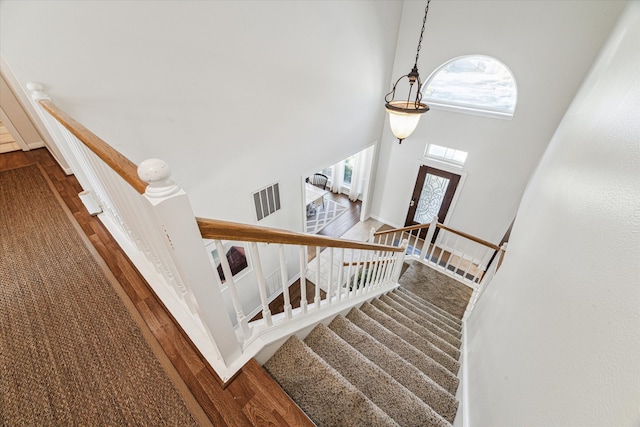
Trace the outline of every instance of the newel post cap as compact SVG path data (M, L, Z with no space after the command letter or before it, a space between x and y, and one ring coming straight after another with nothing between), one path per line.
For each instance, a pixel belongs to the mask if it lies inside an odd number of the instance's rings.
M44 92L44 87L41 83L35 82L26 82L26 87L31 94L31 98L36 101L44 99L48 100L52 99Z
M180 191L180 187L169 179L171 175L171 169L168 163L161 159L156 159L152 158L144 161L137 167L138 176L144 181L148 183L145 193L148 197L157 198L168 197Z

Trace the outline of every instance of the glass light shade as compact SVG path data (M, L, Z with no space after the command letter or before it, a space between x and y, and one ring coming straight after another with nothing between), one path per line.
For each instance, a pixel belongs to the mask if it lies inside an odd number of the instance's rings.
M414 103L409 103L405 101L393 101L387 105L387 110L389 113L391 130L395 137L401 141L411 135L417 126L421 116L425 112L429 110L426 104L418 104L417 109Z

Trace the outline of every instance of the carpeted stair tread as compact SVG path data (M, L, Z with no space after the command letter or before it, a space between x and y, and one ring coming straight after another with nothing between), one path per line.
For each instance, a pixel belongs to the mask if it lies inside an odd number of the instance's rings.
M396 289L396 291L400 292L406 296L414 300L421 305L422 305L450 320L454 323L460 326L463 324L460 318L436 305L427 299L409 289L405 286L402 286Z
M457 318L462 319L466 311L473 289L460 281L442 272L442 270L416 261L399 280L403 289L413 293Z
M414 292L410 290L405 287L401 286L396 290L410 297L424 306L429 308L434 311L449 319L461 327L462 323L461 319L452 314L436 305Z
M447 421L453 422L458 405L455 397L410 363L394 352L376 340L360 328L340 314L330 323L329 328L351 346L409 390L432 408Z
M379 299L375 299L370 303L372 305L398 322L404 325L436 346L456 360L459 360L460 354L459 349L420 324L409 318Z
M379 300L386 304L424 327L450 344L459 349L461 345L461 341L458 336L454 335L455 331L451 332L450 329L441 323L433 321L433 319L417 313L396 300L386 295L382 295Z
M395 290L387 294L387 295L401 304L419 314L450 333L457 338L461 338L461 331L462 327L454 321L432 310L428 307L420 303L406 294L396 290Z
M379 367L372 362L323 324L319 324L309 334L304 341L310 348L362 392L375 404L392 418L401 426L445 426L450 425L428 405Z
M459 362L451 356L418 334L369 303L365 303L360 307L363 312L375 320L383 326L399 336L411 344L455 374L457 374L459 367Z
M429 310L439 314L443 317L451 321L461 329L462 327L462 321L454 315L439 307L406 288L401 286L395 290L414 300L417 303Z
M459 382L458 378L449 370L437 362L420 350L397 335L387 329L359 309L354 308L347 314L346 318L390 350L396 353L432 379L450 393L455 395Z
M360 426L395 426L399 425L352 384L348 381L298 338L292 335L263 366L306 414L319 426L345 426L349 425Z

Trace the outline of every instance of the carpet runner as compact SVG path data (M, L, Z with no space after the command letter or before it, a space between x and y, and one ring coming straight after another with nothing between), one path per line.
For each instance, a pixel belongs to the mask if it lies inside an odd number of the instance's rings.
M70 212L66 211L51 190L48 182L35 164L21 168L0 172L0 318L0 426L90 426L94 425L129 426L196 426L196 422L141 331L75 227Z
M425 298L430 294L408 284L357 308L353 308L346 316L338 316L327 326L319 324L303 341L293 335L263 366L310 418L319 426L450 426L453 422L458 406L455 394L457 389L462 325L459 315L454 315ZM467 303L470 292L459 292L461 301L455 301L454 308ZM415 269L421 269L422 265L409 267L408 276L416 277ZM457 283L448 283L443 286L457 287Z

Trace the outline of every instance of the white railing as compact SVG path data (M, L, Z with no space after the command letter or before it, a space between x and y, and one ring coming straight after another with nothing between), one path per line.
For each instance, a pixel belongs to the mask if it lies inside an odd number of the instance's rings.
M329 317L396 287L405 252L402 248L304 234L275 229L215 220L198 218L198 223L203 237L214 241L218 254L225 254L223 242L241 245L248 249L256 278L254 285L259 294L261 307L261 319L251 322L243 309L239 290L229 262L226 256L219 256L219 261L234 309L239 341L247 354L253 354L255 343L274 342L315 323L320 319ZM266 279L274 274L264 275L261 256L268 246L276 246L271 250L277 252L278 262L277 275L281 280L282 311L274 314L269 307L269 287ZM294 308L290 296L293 282L299 289L299 306ZM292 266L296 267L290 278L287 272L292 270ZM307 294L309 284L311 288L311 294ZM217 284L222 285L218 276ZM310 248L313 255L309 258Z
M402 241L406 241L406 259L416 260L460 281L473 289L471 297L463 318L467 317L494 276L502 261L506 250L506 243L501 248L494 244L438 223L438 218L434 217L431 223L378 232L371 230L369 241L376 243L395 246Z
M358 242L352 242L258 227L195 218L186 193L170 180L170 169L166 162L155 159L143 161L139 168L57 107L43 91L41 85L30 84L37 111L83 188L95 199L102 209L98 216L143 275L154 291L223 381L227 381L251 358L268 345L396 287L405 251L401 248ZM251 286L259 295L263 319L253 322L248 320L226 256L219 256L231 297L233 316L229 316L218 275L207 254L203 239L213 239L219 254L224 254L223 241L240 241L250 252L255 278ZM268 298L278 277L285 303L283 313L271 313ZM289 292L290 286L298 278L300 282L301 306L292 309ZM275 246L277 253L277 268L265 274L261 258L266 254L272 259ZM317 273L309 277L308 247L315 248ZM313 303L306 303L307 280L313 283ZM330 256L327 272L318 263Z
M475 289L483 278L489 264L500 248L496 245L438 223L438 218L434 217L430 224L423 224L392 230L377 232L372 230L370 241L387 245L397 245L403 240L408 240L407 257L427 264L440 271L461 281Z

